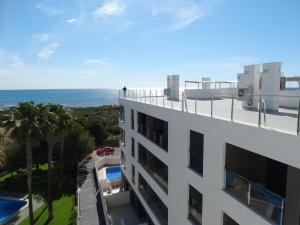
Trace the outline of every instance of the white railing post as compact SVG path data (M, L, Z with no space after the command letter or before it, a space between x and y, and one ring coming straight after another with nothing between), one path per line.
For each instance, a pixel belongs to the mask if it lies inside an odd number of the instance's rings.
M155 90L155 94L156 104L157 107L157 90Z
M195 89L195 114L197 114L197 91Z
M258 118L258 127L261 127L261 109L262 97L260 94L259 101L259 106L258 115L259 113Z
M300 135L300 98L299 101L298 106L298 110L297 125L297 135Z
M233 121L233 117L234 107L234 94L232 94L232 98L231 107L231 121Z
M171 99L171 107L173 111L173 92L172 90Z
M211 93L211 117L213 117L213 93Z
M135 101L137 102L138 101L137 90L135 90Z

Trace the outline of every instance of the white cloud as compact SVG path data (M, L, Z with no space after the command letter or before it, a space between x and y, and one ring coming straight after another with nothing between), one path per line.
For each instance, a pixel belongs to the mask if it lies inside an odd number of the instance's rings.
M107 64L109 59L107 58L103 59L88 59L84 60L84 63L87 64L95 64L100 65Z
M111 2L106 2L100 7L96 9L93 14L95 18L111 16L118 16L122 15L125 11L126 10L126 6L123 4L117 1L109 1Z
M214 0L208 1L209 0L200 1L184 0L186 1L178 0L174 1L169 1L162 3L158 3L153 5L151 13L153 17L155 17L159 20L168 25L166 27L167 31L176 31L182 29L186 27L192 23L206 16L209 12L211 8L218 0Z
M55 15L59 15L63 13L63 10L58 8L51 7L47 5L40 3L39 3L35 5L35 8L39 10L40 10L40 11L53 16Z
M80 21L78 19L74 18L70 19L69 19L65 22L72 24L78 23Z
M13 54L9 53L4 50L0 48L0 69L4 69L8 70L12 69L16 71L18 71L24 68L25 65L23 61L17 54Z
M44 41L47 41L49 39L49 35L46 33L41 33L37 34L33 34L32 36L32 39L35 41L42 41L40 42Z
M55 42L51 44L50 45L43 48L42 48L38 54L38 58L40 59L47 60L54 54L56 49L59 47L59 43Z

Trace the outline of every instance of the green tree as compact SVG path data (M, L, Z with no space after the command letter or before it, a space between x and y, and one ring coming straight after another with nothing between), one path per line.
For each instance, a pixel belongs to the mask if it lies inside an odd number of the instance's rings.
M5 149L5 137L2 129L0 127L0 173L6 166L6 155L4 151Z
M19 103L17 107L13 107L6 111L2 112L1 118L2 124L6 131L17 139L21 143L25 144L26 157L27 183L28 193L29 207L29 215L30 225L34 225L33 216L32 189L32 149L35 143L39 140L41 132L39 120L39 110L37 106L32 102L23 102Z
M48 196L47 194L48 199L47 204L48 202L48 221L52 220L54 216L53 213L53 208L52 201L53 203L52 192L52 174L53 164L52 160L53 156L53 150L55 145L57 133L57 125L58 121L56 111L57 113L57 105L53 104L43 105L45 104L40 104L38 105L39 111L39 115L40 113L39 119L41 126L43 135L46 140L47 144L48 154Z
M63 187L63 176L64 170L63 172L64 163L64 159L63 161L64 155L64 151L65 145L64 147L66 133L71 127L74 120L73 116L70 110L65 108L61 105L58 105L56 109L57 121L58 134L59 148L59 191L61 191Z

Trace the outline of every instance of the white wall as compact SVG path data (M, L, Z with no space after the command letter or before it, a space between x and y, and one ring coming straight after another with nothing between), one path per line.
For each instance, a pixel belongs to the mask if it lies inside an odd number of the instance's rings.
M124 191L116 193L109 195L104 196L104 198L108 207L118 206L128 204L130 201L130 195L129 191Z
M214 97L217 98L231 98L232 94L237 94L237 88L220 88L216 89L213 88L209 89L186 89L185 92L187 98L191 99L195 99L195 97L198 99L210 99L211 97L211 93L213 93Z
M288 90L290 91L283 90L285 91L280 91L280 95L279 102L280 107L294 108L298 108L300 97L300 90Z
M126 155L126 171L123 170L129 182L130 182L151 218L155 224L159 224L147 204L141 197L137 189L138 179L135 185L131 182L131 164L134 164L136 169L136 176L141 173L157 194L168 207L169 225L191 225L187 219L188 213L188 185L190 184L203 194L203 225L222 225L222 212L226 213L241 225L270 225L270 223L252 210L223 191L224 183L225 145L229 143L295 167L300 169L300 153L299 149L300 143L300 139L298 136L236 123L194 114L168 109L122 99L119 103L125 106L125 123L119 123L126 133L126 146L124 150ZM159 118L168 122L169 130L169 144L168 153L163 150L144 137L137 133L137 123L134 130L130 129L130 109L135 108L135 116L137 111ZM135 141L142 144L168 166L169 174L168 195L162 190L146 171L141 168L137 161L137 144L136 147L136 158L131 158L131 143L130 138L135 136ZM189 150L189 130L191 129L204 134L204 173L203 177L199 176L188 168ZM137 117L135 117L136 124Z

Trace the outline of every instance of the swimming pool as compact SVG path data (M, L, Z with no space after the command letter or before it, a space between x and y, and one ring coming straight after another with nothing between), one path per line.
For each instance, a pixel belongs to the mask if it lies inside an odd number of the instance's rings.
M17 200L5 198L1 198L0 196L0 224L1 224L7 220L20 209L25 205L26 205L26 201L21 200Z
M107 167L106 170L106 178L110 180L114 180L122 178L121 177L121 170L119 166L115 166L117 167Z

